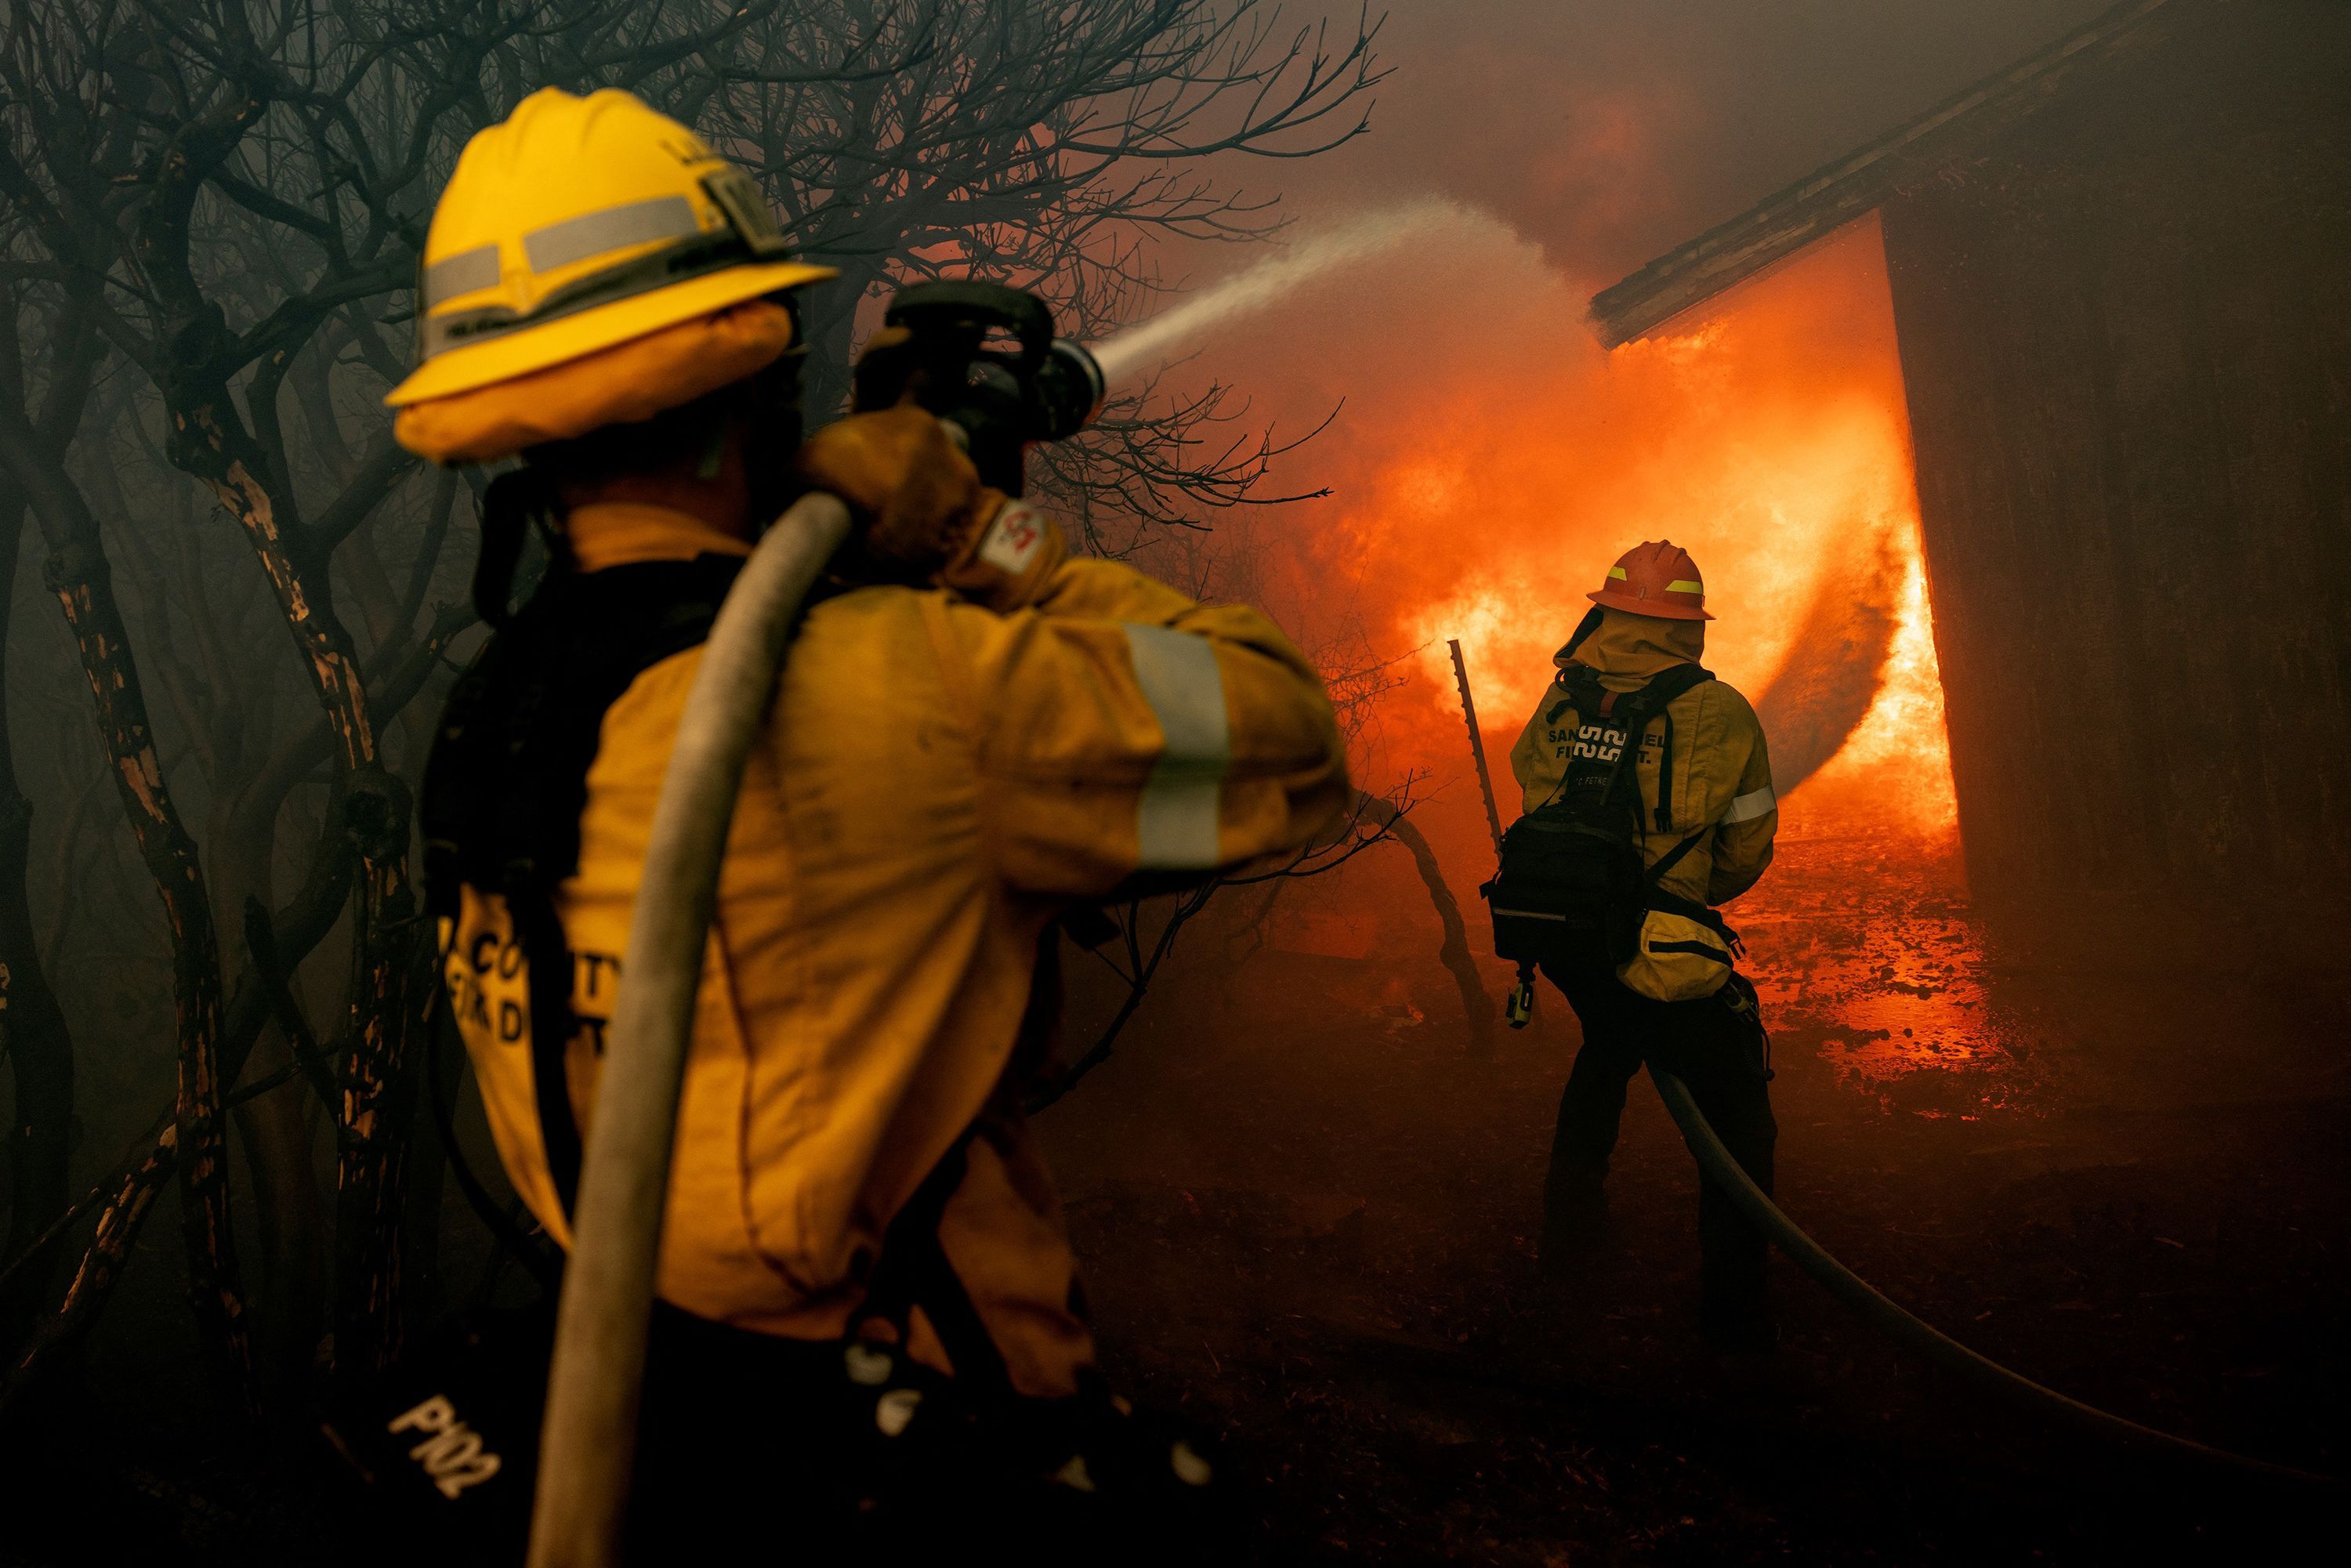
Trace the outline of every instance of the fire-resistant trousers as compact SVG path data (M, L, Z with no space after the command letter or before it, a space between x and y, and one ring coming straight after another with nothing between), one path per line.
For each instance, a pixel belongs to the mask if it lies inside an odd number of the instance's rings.
M1584 1037L1561 1100L1546 1185L1543 1252L1550 1264L1590 1238L1605 1215L1604 1186L1631 1079L1647 1061L1679 1077L1730 1154L1767 1194L1772 1190L1776 1124L1769 1103L1766 1054L1760 1022L1752 1011L1735 1012L1721 997L1670 1004L1642 996L1620 983L1604 946L1595 939L1566 948L1541 966L1577 1013ZM1702 1254L1701 1324L1707 1340L1720 1349L1768 1346L1773 1333L1765 1291L1766 1240L1712 1182L1702 1180L1698 1215Z

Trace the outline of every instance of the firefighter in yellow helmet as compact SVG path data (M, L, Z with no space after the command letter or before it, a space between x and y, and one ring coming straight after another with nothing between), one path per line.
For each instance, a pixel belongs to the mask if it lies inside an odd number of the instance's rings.
M425 837L448 992L507 1174L541 1227L568 1246L568 1218L654 800L712 615L762 525L809 485L846 498L864 524L799 633L732 821L688 1062L663 1239L635 1523L707 1527L728 1508L753 1510L797 1545L856 1522L892 1485L914 1486L941 1529L985 1528L941 1500L1018 1513L1025 1486L1086 1509L1116 1491L1197 1486L1207 1467L1181 1445L1089 1447L1119 1408L1099 1391L1074 1262L1050 1186L1018 1110L1051 1002L1052 921L1134 883L1191 880L1311 840L1347 798L1343 753L1324 690L1290 641L1254 610L1204 606L1120 564L1070 558L1051 519L983 486L937 420L911 405L845 418L799 444L794 289L831 275L793 258L753 184L688 131L623 93L546 90L469 142L434 214L422 277L420 366L389 396L402 443L443 465L523 459L490 486L476 599L497 629L453 695L425 781ZM526 521L545 532L547 575L521 609L506 609Z
M1752 987L1734 970L1738 939L1715 909L1751 888L1770 863L1777 816L1765 737L1747 699L1701 667L1706 612L1702 578L1687 552L1660 540L1627 551L1590 599L1595 605L1554 658L1557 672L1510 754L1526 814L1506 838L1502 873L1490 891L1499 950L1541 967L1575 1009L1584 1036L1562 1099L1546 1185L1541 1257L1546 1273L1563 1274L1605 1228L1604 1180L1630 1080L1646 1060L1681 1077L1740 1165L1770 1192L1776 1129L1768 1101L1769 1052ZM1734 1353L1769 1349L1776 1339L1764 1292L1765 1240L1710 1184L1701 1186L1702 1329L1710 1347Z

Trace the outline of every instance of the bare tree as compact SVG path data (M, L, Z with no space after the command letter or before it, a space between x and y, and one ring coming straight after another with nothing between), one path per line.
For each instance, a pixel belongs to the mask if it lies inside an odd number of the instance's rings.
M71 1223L95 1217L93 1237L16 1361L20 1389L94 1320L162 1186L179 1173L189 1270L206 1335L249 1403L251 1354L227 1207L224 1109L233 1102L261 1186L272 1293L298 1292L308 1214L304 1094L329 1103L336 1137L332 1297L337 1365L366 1374L398 1354L406 1270L402 1240L425 946L407 823L425 735L415 709L471 618L445 553L465 487L417 468L391 441L378 399L403 369L413 280L432 200L465 140L539 86L630 88L696 125L760 174L802 249L843 269L843 283L810 296L817 402L838 397L863 300L914 277L973 274L1036 287L1086 334L1148 308L1152 233L1249 238L1276 223L1270 204L1226 192L1203 169L1213 154L1307 156L1361 131L1374 27L1288 29L1258 0L15 0L0 16L0 524L30 516L48 548L43 575L72 633L124 816L165 919L179 1065L172 1110L78 1202L68 1205L73 1049L59 1019L44 1018L40 941L22 906L35 838L6 808L16 759L0 754L0 976L20 1121L0 1318L26 1317ZM1178 403L1137 394L1044 474L1097 549L1117 549L1259 493L1274 443L1220 392ZM234 526L235 552L201 541L193 493ZM112 851L83 852L79 829L59 839L60 863L110 864Z

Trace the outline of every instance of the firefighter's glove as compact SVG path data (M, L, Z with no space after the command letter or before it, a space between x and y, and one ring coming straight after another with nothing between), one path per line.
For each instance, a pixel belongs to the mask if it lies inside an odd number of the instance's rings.
M848 563L855 576L869 581L926 582L964 549L982 506L983 491L977 471L935 415L910 404L848 416L816 432L794 458L796 473L808 485L835 495L849 505L860 528Z
M805 482L848 502L862 529L845 563L846 574L862 581L935 584L1002 613L1031 603L1065 554L1059 530L1047 515L980 484L976 470L935 416L909 403L884 410L850 415L816 433L800 449L795 469Z

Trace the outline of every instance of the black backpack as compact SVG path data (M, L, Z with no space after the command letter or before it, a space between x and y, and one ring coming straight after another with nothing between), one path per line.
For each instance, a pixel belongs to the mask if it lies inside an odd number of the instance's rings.
M1654 903L1656 884L1703 836L1703 826L1645 871L1641 843L1646 828L1672 831L1673 723L1667 717L1656 797L1646 824L1634 759L1647 727L1677 696L1715 677L1696 664L1666 669L1635 692L1616 692L1604 687L1597 671L1573 664L1560 675L1540 722L1552 726L1572 711L1577 723L1567 771L1549 801L1520 818L1502 837L1499 874L1480 889L1490 905L1497 956L1521 964L1551 957L1570 936L1600 933L1611 955L1621 958L1633 951L1643 915Z

